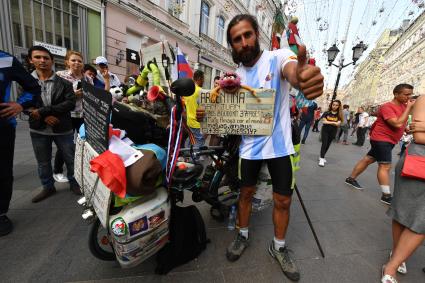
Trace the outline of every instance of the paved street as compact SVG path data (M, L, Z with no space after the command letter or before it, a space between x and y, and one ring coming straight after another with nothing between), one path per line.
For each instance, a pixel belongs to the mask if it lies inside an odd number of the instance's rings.
M230 264L225 257L225 248L233 237L233 232L227 231L225 223L218 223L210 219L207 205L200 205L208 228L208 236L212 241L198 259L176 269L166 276L154 275L155 262L152 258L138 267L122 270L116 262L102 262L91 255L87 245L88 227L81 219L81 208L76 205L77 197L71 193L66 185L58 185L58 194L40 203L32 204L31 199L40 189L33 152L26 123L21 121L18 128L15 155L15 183L13 199L9 215L15 226L13 233L0 239L0 273L2 282L73 282L77 281L100 282L271 282L289 282L283 275L278 266L268 254L267 247L272 237L271 209L253 215L250 230L251 246L239 261ZM362 148L333 144L326 158L328 162L325 168L317 167L317 159L320 146L317 133L311 133L306 143L302 148L302 168L298 175L298 184L326 255L325 259L321 258L297 198L295 196L287 239L301 270L301 282L378 282L380 278L380 268L387 259L391 245L391 221L385 214L387 207L379 202L380 194L376 179L376 165L360 176L359 181L366 189L362 192L348 188L343 182L357 160L367 151L366 146ZM425 247L421 246L407 264L408 275L399 276L400 282L425 282L425 275L421 270L425 265Z

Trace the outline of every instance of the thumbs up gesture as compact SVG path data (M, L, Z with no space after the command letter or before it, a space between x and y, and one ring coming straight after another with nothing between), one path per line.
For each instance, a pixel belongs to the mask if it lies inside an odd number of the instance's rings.
M303 45L299 45L298 50L298 62L296 70L296 74L298 82L299 89L303 92L306 98L311 100L323 94L324 78L321 72L319 67L314 66L307 64L306 47Z

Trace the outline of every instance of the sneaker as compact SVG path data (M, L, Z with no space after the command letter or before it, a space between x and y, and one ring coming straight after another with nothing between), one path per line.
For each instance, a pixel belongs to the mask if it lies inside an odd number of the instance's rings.
M13 225L9 218L5 215L1 215L0 218L0 236L4 236L10 233L13 229Z
M54 187L51 189L44 189L34 197L33 196L32 202L35 203L39 202L51 196L56 193L56 189Z
M397 272L401 274L407 274L407 267L405 262L402 262L397 269ZM392 252L391 250L390 254L389 258L390 257L391 260Z
M320 158L319 161L318 165L321 167L324 167L325 165L325 159L324 158Z
M82 195L82 192L80 186L77 184L72 184L70 185L70 189L74 194L78 195Z
M365 188L361 187L361 186L356 180L350 177L346 178L345 182L348 186L349 185L358 190L362 190Z
M387 195L383 194L380 201L385 204L390 205L391 205L392 197L391 195Z
M397 283L398 281L392 276L388 274L385 274L384 270L385 268L385 264L382 268L382 272L381 283Z
M53 174L53 177L56 182L63 183L69 182L68 178L62 173L57 173L59 174Z
M249 240L243 236L239 233L237 233L237 235L233 242L228 247L226 252L226 256L229 261L233 262L239 259L243 252L249 245Z
M290 256L289 254L289 250L286 246L282 248L280 248L278 252L274 247L274 245L273 240L269 246L268 250L271 256L276 259L276 260L279 264L283 272L290 280L295 281L299 281L300 279L300 274L298 269L294 261Z

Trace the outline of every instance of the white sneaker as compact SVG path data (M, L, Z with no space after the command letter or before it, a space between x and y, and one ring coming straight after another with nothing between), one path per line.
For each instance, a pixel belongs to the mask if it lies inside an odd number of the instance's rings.
M399 266L397 270L399 272L397 273L403 274L407 274L407 270L406 263L404 262L402 262ZM392 255L392 250L390 253L390 260Z
M63 174L61 173L57 173L59 174L53 174L53 177L56 182L63 183L69 182L68 178Z
M325 159L324 158L320 158L319 161L318 165L321 167L324 167L325 165Z
M324 163L327 163L327 160L324 158L323 157Z

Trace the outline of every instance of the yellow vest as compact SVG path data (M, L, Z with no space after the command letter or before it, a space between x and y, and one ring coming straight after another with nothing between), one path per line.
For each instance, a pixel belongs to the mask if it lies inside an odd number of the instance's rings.
M200 124L196 119L196 111L199 106L198 104L198 100L201 88L195 84L195 91L192 95L187 97L183 97L183 101L184 101L186 107L187 119L187 125L191 128L195 128L199 129L200 128Z

